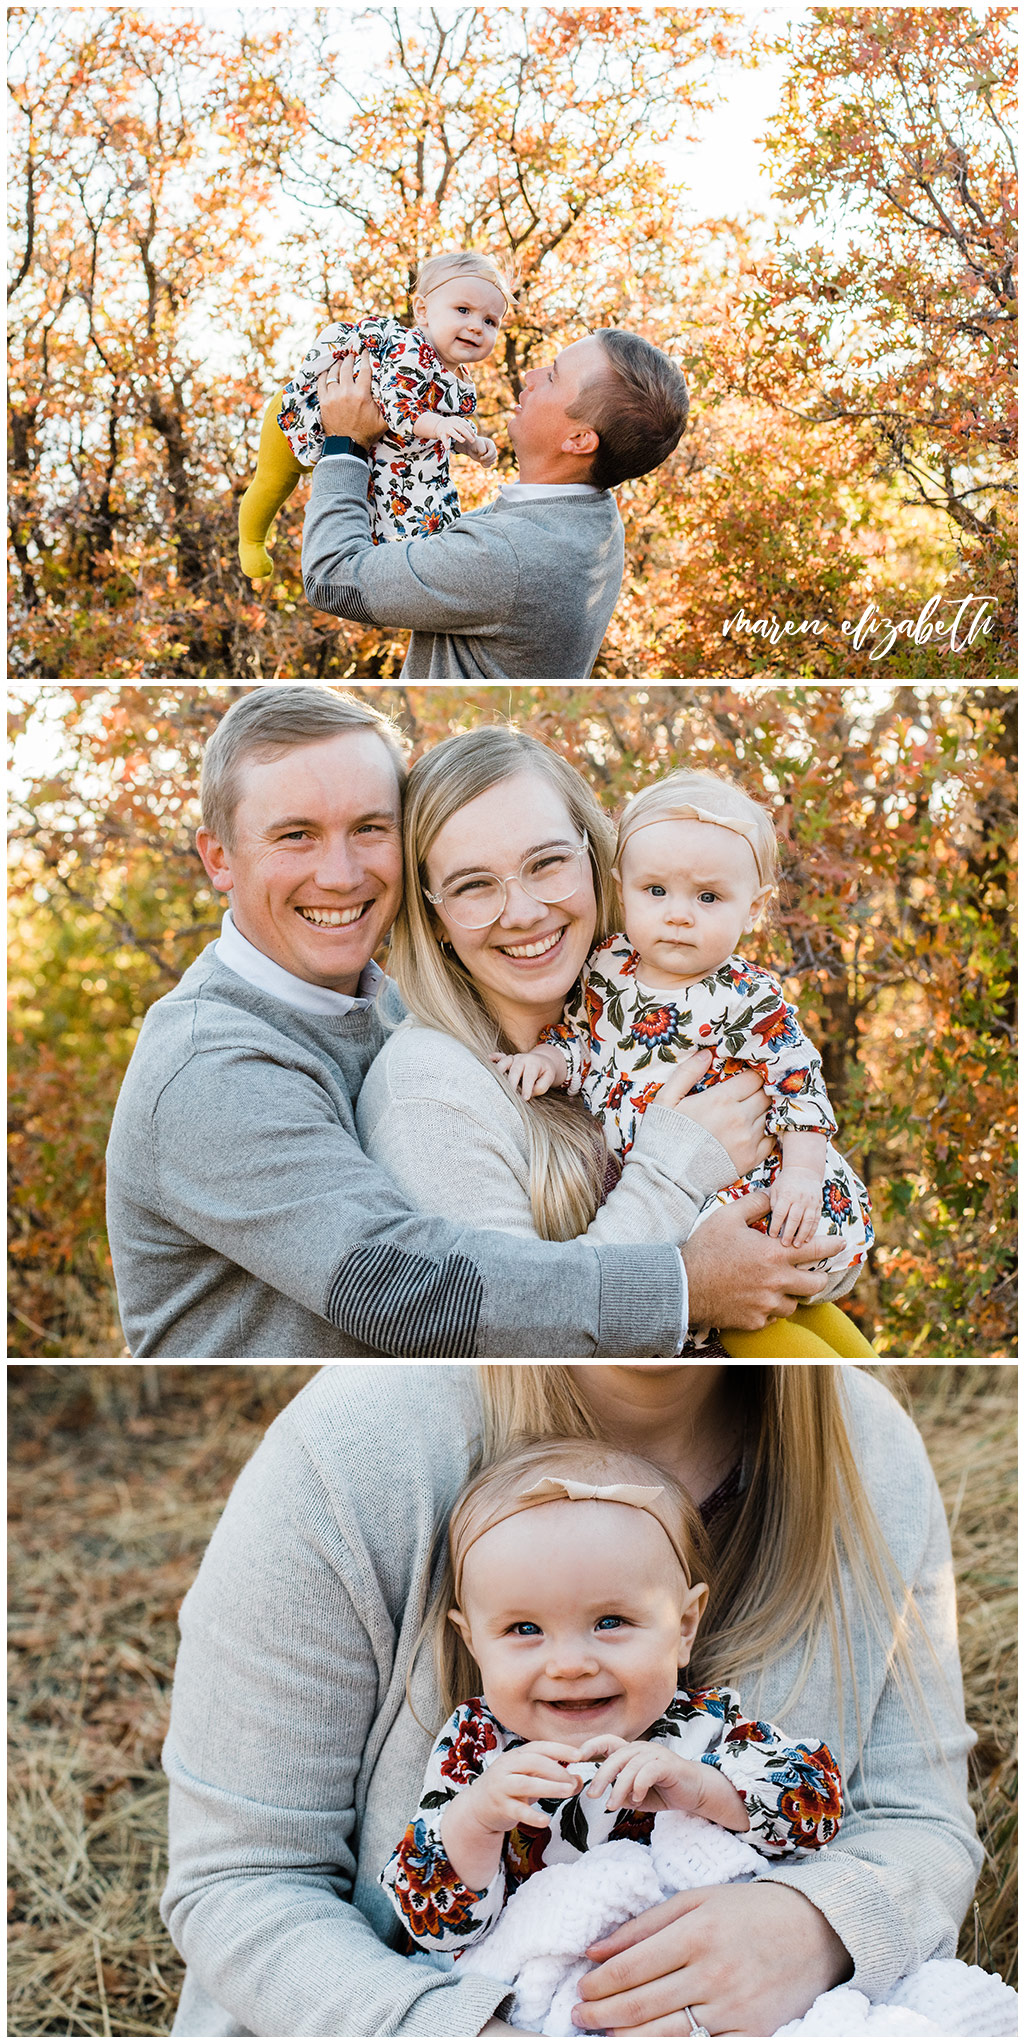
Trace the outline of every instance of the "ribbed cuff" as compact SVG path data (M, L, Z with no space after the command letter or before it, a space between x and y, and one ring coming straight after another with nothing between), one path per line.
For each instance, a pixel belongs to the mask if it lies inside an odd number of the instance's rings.
M913 1933L901 1916L894 1895L870 1864L833 1846L812 1860L785 1867L775 1863L759 1877L800 1891L822 1913L847 1949L854 1964L854 1973L846 1983L875 2001L883 2001L896 1981L908 1970L908 1954L914 1951Z
M602 1244L599 1250L601 1277L598 1340L595 1353L607 1356L645 1355L663 1357L677 1355L681 1344L680 1330L687 1327L687 1304L685 1272L679 1250L672 1244L653 1245L640 1251L634 1246Z

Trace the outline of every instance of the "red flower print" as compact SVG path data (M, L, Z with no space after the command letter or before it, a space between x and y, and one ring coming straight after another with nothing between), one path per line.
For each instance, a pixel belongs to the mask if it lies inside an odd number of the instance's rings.
M473 1927L468 1894L460 1893L464 1888L447 1857L432 1844L422 1818L409 1825L398 1849L395 1891L413 1939L436 1938L444 1932Z
M836 1764L828 1748L822 1746L812 1751L801 1747L788 1756L797 1777L795 1785L784 1790L779 1799L779 1811L787 1820L795 1843L812 1847L827 1843L838 1833L843 1815L843 1800Z
M710 1024L700 1025L698 1033L702 1036L709 1036L714 1033Z
M663 1081L649 1081L643 1088L640 1093L634 1096L631 1103L638 1115L643 1114L661 1089Z
M766 1049L774 1048L797 1041L797 1033L787 1009L784 1005L771 1015L753 1025L752 1034L760 1038Z
M840 1183L834 1180L828 1180L823 1188L823 1211L840 1224L848 1220L853 1215L853 1201Z
M520 1824L507 1835L504 1857L508 1888L510 1892L535 1873L544 1865L544 1852L552 1834L546 1829L537 1829Z
M667 1007L659 1007L644 1011L633 1020L631 1032L634 1040L647 1044L669 1043L677 1039L678 1033L678 1019L674 1009Z
M610 1841L629 1840L645 1844L650 1842L656 1813L627 1809L623 1808L617 1815L610 1836Z
M496 1748L499 1743L493 1725L474 1711L472 1703L460 1707L457 1727L453 1736L444 1743L447 1749L440 1766L442 1776L459 1785L469 1782L480 1772L484 1754Z
M389 502L389 508L393 516L397 518L405 514L410 508L410 501L398 495L393 495Z
M788 1072L777 1084L777 1089L782 1093L793 1096L801 1094L808 1089L810 1078L810 1068L801 1068Z
M592 986L588 984L585 996L585 1006L588 1025L592 1038L596 1036L596 1032L604 1011L604 1003L601 997Z

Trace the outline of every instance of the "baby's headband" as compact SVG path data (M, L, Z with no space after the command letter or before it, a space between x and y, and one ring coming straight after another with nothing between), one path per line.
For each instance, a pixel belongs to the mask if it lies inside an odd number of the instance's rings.
M524 1499L536 1496L540 1502L557 1497L573 1501L594 1500L617 1502L645 1509L649 1501L663 1494L664 1485L646 1486L623 1484L614 1484L602 1486L592 1485L569 1479L546 1477L528 1487L522 1494Z
M758 833L753 825L739 818L726 816L685 801L674 801L652 814L644 813L634 823L630 823L627 816L620 827L618 853L620 858L627 839L637 831L670 820L693 820L730 830L744 838L750 846L754 856L759 882L766 887L772 879L771 869L766 870L763 854L763 833Z
M466 1556L475 1543L495 1526L534 1507L555 1501L593 1501L619 1503L645 1511L655 1518L668 1538L686 1579L690 1581L690 1565L680 1545L680 1530L674 1522L677 1516L655 1502L664 1496L664 1485L648 1486L621 1483L601 1486L566 1478L548 1476L539 1480L520 1492L504 1499L486 1514L453 1556L455 1606L462 1607L462 1577Z

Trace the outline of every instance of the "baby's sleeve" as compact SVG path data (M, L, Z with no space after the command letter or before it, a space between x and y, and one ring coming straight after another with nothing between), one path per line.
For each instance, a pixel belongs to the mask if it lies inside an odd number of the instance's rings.
M461 1704L438 1736L428 1762L419 1807L379 1879L415 1944L426 1950L454 1953L476 1942L492 1928L505 1900L505 1874L503 1860L486 1891L473 1891L460 1878L445 1852L440 1830L443 1811L456 1795L480 1777L487 1754L501 1749L498 1729L488 1713L474 1704Z
M750 1830L742 1836L766 1857L807 1857L832 1841L839 1832L844 1810L842 1781L839 1767L825 1743L791 1739L769 1722L748 1720L743 1716L736 1692L725 1689L717 1694L716 1707L711 1715L711 1736L701 1762L718 1767L739 1793L747 1809Z
M312 346L307 352L292 379L292 385L307 389L314 384L318 376L331 366L351 344L354 336L358 340L357 328L351 323L336 322L321 331Z
M578 1094L589 1073L591 1064L591 1034L587 1001L588 969L585 965L565 1007L561 1021L542 1030L539 1041L552 1044L565 1055L568 1073L566 1090L571 1095Z
M727 1057L760 1066L771 1102L765 1121L771 1134L795 1131L833 1136L838 1132L822 1074L820 1055L802 1030L796 1008L786 999L779 981L766 971L744 967L741 961L733 974L735 985L724 1016L715 1020L716 1039Z

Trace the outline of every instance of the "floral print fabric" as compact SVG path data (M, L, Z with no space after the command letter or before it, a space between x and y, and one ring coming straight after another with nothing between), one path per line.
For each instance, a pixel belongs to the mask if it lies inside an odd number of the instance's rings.
M387 421L387 431L372 447L368 481L371 533L375 544L438 533L460 516L459 498L450 478L447 449L442 441L424 442L412 435L412 422L426 411L473 416L477 398L472 382L445 368L421 329L406 329L393 319L374 317L324 328L285 390L277 421L297 460L307 468L315 465L325 443L315 379L345 352L360 343L371 356L373 396Z
M773 974L733 954L710 975L671 994L645 992L637 980L639 957L626 936L617 933L594 949L561 1023L543 1033L568 1056L570 1091L581 1090L592 1113L601 1121L611 1150L623 1159L633 1146L640 1117L656 1096L667 1073L662 1069L694 1049L710 1050L713 1062L696 1092L752 1066L759 1071L771 1101L766 1126L776 1137L789 1130L835 1135L836 1125L823 1080L819 1055L801 1028L798 1015ZM869 1196L861 1180L829 1140L823 1181L821 1233L839 1237L835 1251L817 1267L830 1272L852 1271L863 1262L874 1239ZM753 1189L767 1189L783 1166L779 1144L754 1170L709 1200L699 1218Z
M611 1814L581 1793L567 1800L544 1800L541 1806L553 1818L550 1829L520 1826L505 1836L498 1872L487 1890L476 1893L461 1881L444 1850L439 1827L445 1806L503 1753L526 1742L501 1726L480 1697L457 1707L437 1739L428 1764L419 1807L380 1879L415 1943L430 1949L455 1952L480 1939L493 1925L508 1895L542 1867L574 1860L594 1845L624 1838L649 1843L654 1814L625 1809ZM773 1725L743 1718L738 1694L730 1689L690 1691L680 1687L661 1718L644 1734L688 1758L719 1767L744 1799L751 1827L743 1838L769 1858L809 1855L836 1837L843 1815L842 1785L836 1761L822 1742L791 1741Z

